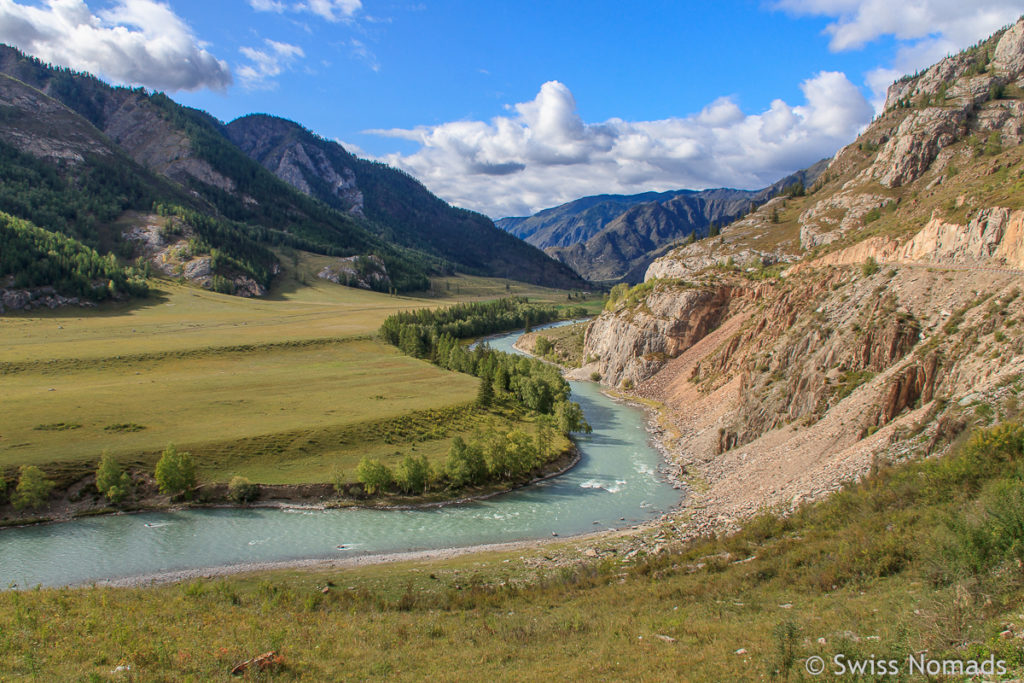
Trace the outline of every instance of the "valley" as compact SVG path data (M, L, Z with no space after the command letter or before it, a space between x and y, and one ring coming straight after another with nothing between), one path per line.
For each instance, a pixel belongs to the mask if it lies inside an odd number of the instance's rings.
M876 112L834 155L758 190L709 189L589 196L528 216L497 220L447 204L405 171L362 159L295 122L259 113L223 122L153 91L115 87L0 46L0 383L0 679L135 680L425 680L812 680L818 676L864 680L1018 680L1024 667L1024 17L892 85ZM376 132L422 145L420 155L390 157L414 165L439 152L501 180L527 171L527 163L496 163L518 133L557 174L617 143L618 118L597 127L578 118L567 86L549 81L535 102L511 106L520 118ZM799 148L809 113L774 99L770 113L746 118L726 97L681 125L737 120L762 135L791 125ZM843 662L894 663L895 671L836 671ZM653 160L636 127L628 143ZM475 148L459 132L493 142Z

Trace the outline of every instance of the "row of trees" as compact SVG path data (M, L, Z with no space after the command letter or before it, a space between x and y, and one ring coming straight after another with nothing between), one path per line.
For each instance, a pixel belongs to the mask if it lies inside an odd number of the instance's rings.
M557 308L532 305L523 297L516 297L489 302L460 304L446 309L405 312L393 315L385 320L380 331L383 337L408 355L426 359L441 367L481 378L482 386L477 402L485 408L493 398L509 398L529 410L545 415L561 415L565 432L590 430L578 405L568 402L570 388L556 367L536 359L499 352L482 343L471 350L461 343L461 339L559 319L560 313Z
M532 437L524 430L497 431L476 435L468 442L458 435L454 438L443 465L432 468L425 456L407 455L394 471L376 459L364 458L357 467L356 476L366 493L372 495L396 491L410 495L421 494L428 490L457 489L495 482L521 479L540 468L554 456L552 445L556 430L553 419L542 419L537 431Z
M471 349L462 343L462 339L553 321L562 317L558 309L530 304L525 297L512 297L495 301L459 304L445 309L404 312L390 316L381 327L381 335L408 355L426 359L440 367L480 377L480 387L475 401L479 407L486 408L496 401L510 401L536 414L537 430L533 437L519 429L476 436L468 444L460 437L455 438L443 467L432 471L424 458L417 459L407 456L395 473L377 460L364 459L357 470L357 477L369 494L395 489L408 493L421 493L429 486L454 489L500 480L518 479L537 468L552 457L551 446L555 432L592 431L578 403L569 401L570 387L556 367L536 359L497 351L482 342ZM582 315L581 310L567 310L568 317Z
M437 310L425 309L397 313L387 318L380 329L380 333L386 341L401 348L406 354L424 357L421 353L415 353L416 349L403 347L403 343L418 337L425 353L431 339L447 334L456 339L463 339L542 324L560 319L562 315L557 307L531 304L526 297L508 297L494 301L464 303ZM568 318L580 311L570 309Z

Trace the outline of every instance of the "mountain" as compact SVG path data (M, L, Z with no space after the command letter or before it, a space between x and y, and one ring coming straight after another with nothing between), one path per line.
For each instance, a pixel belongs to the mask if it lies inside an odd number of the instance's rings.
M358 264L379 272L362 280L379 289L415 290L427 288L429 274L460 270L557 286L582 286L577 275L533 248L498 232L485 218L452 209L410 179L382 166L366 176L366 212L333 201L323 202L273 174L232 142L227 126L204 112L181 106L162 93L111 86L87 74L49 66L8 46L0 48L0 212L66 236L99 253L114 252L125 263L141 259L148 268L227 292L254 296L264 293L280 267L272 248L284 246L332 256L363 258ZM428 233L424 225L443 216L434 234L420 239L416 233ZM0 288L12 285L19 273L0 273ZM449 248L442 233L451 228L460 249ZM30 244L20 236L14 244Z
M334 142L323 139L294 122L266 115L250 115L234 120L226 126L227 137L254 160L296 189L342 212L367 219L376 233L387 241L436 256L462 271L482 275L514 275L515 279L564 287L581 287L582 282L576 274L535 248L495 227L491 220L480 214L450 206L409 175L384 164L359 159Z
M751 203L760 204L789 187L811 185L825 167L827 160L823 160L808 168L786 177L770 186L756 191L730 189L684 190L633 195L602 195L584 198L522 218L503 218L496 222L498 226L537 246L591 280L615 280L640 281L648 264L667 247L692 235L707 235L712 224L725 224L750 210Z
M766 509L791 509L897 462L948 452L969 427L1020 419L1019 397L1024 388L1024 319L1021 306L1024 241L1024 17L1017 24L890 87L884 110L855 141L838 152L804 196L778 196L710 237L673 249L650 265L640 286L614 288L606 311L588 327L580 356L590 362L575 372L627 390L664 411L660 419L679 437L672 455L682 470L709 484L693 498L687 523L704 530L723 523L736 524ZM978 450L998 454L998 446L986 443Z
M633 205L669 199L682 192L649 192L633 195L598 195L581 198L556 207L543 210L529 217L505 217L494 222L498 227L540 248L565 247L588 240L600 231L607 224Z

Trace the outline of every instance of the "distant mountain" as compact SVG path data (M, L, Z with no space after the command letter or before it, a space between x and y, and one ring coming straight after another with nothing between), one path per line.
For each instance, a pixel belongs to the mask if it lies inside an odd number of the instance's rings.
M650 192L633 195L600 195L585 197L556 207L543 210L529 217L509 217L498 219L495 223L498 227L540 248L565 247L588 240L631 206L638 204L666 200L686 191L664 193Z
M522 218L504 218L495 222L498 226L543 249L590 280L601 281L617 280L640 281L648 264L667 248L692 234L697 237L706 236L712 224L724 225L747 212L752 204L760 204L791 185L811 185L828 164L826 159L760 190L713 189L700 191L687 190L631 195L602 195L584 198Z
M477 213L453 207L431 193L419 182L407 174L383 164L359 159L334 142L323 139L294 122L258 113L237 119L226 126L228 138L253 159L296 189L340 211L366 220L369 228L386 241L434 255L459 270L475 274L509 276L519 280L562 287L577 287L584 284L571 269L550 258L540 250L498 229L489 218Z
M405 291L427 288L429 275L458 270L555 286L580 286L584 284L569 268L495 228L487 218L449 207L407 176L384 166L356 160L338 146L321 141L331 158L348 162L339 166L340 177L309 175L306 187L271 172L232 142L230 128L204 112L179 105L164 94L111 86L89 75L47 65L12 48L0 45L0 211L49 231L60 233L101 254L113 252L126 264L145 257L163 271L225 292L263 294L280 267L272 248L286 246L332 256L372 256L387 269L387 277L372 277L375 288ZM22 279L17 272L0 272L0 289ZM346 174L361 173L349 179L353 200L345 203ZM316 137L294 124L290 125L313 141ZM236 121L236 136L247 125Z

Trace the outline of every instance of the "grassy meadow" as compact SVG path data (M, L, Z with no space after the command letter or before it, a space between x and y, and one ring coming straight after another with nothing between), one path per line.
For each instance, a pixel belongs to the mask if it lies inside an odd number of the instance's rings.
M20 464L38 464L66 483L88 471L105 449L124 463L150 467L168 442L194 453L203 481L226 481L237 473L259 483L284 484L331 481L340 471L353 481L355 464L366 454L390 464L411 451L439 462L453 437L491 428L509 428L523 417L509 410L476 411L470 408L479 380L405 356L374 336L383 319L393 312L506 295L506 281L466 276L441 277L423 297L393 296L340 286L315 278L324 258L296 252L283 259L289 268L266 299L244 299L161 280L152 298L129 304L106 304L93 309L68 308L7 315L0 319L0 368L7 411L0 427L0 469L11 475ZM511 283L507 290L539 300L567 304L567 292Z

